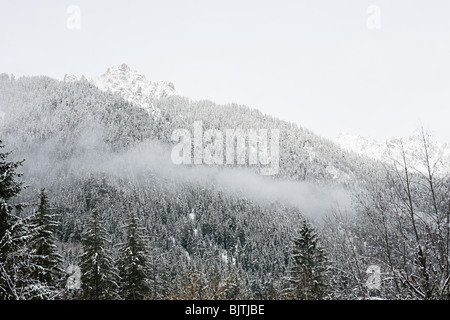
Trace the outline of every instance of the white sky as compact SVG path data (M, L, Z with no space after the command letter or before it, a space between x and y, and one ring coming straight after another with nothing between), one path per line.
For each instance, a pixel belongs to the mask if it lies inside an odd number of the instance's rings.
M320 135L333 139L341 132L370 136L379 140L394 136L410 136L421 125L434 132L437 139L450 142L450 4L449 0L311 0L305 1L219 0L180 0L140 1L72 0L8 1L0 0L0 73L12 73L16 75L47 75L61 80L65 73L90 76L102 74L108 67L126 63L152 80L171 80L179 92L194 99L210 99L219 103L235 102L253 107L280 118L298 123ZM369 5L377 5L381 11L381 30L368 30L366 23L369 16L366 11ZM68 5L78 5L81 11L80 30L67 29Z

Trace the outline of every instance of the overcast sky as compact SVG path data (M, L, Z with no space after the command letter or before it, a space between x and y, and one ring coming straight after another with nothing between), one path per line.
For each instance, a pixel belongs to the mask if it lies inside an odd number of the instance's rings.
M2 1L0 5L0 73L12 73L16 75L47 75L61 80L66 72L78 75L95 76L104 73L108 67L126 63L132 68L146 75L149 80L171 80L179 92L194 99L210 99L219 103L238 102L283 119L294 122L332 140L341 132L368 136L380 140L393 136L409 136L421 125L434 132L439 140L450 141L450 0L372 0L328 0L288 1L236 0L216 1L212 0L108 1L93 0L85 1L44 0L36 1ZM67 12L69 5L76 5L80 10L80 25L78 30L73 11ZM366 12L372 4L379 8L379 20L374 11Z

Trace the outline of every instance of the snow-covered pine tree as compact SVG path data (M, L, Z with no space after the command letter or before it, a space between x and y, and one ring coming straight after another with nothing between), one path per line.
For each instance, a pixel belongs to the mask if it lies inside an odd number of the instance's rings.
M55 215L51 214L45 189L41 189L39 197L39 201L38 208L30 218L31 229L32 237L29 245L30 249L35 255L35 262L37 266L33 273L33 278L47 285L51 288L58 290L63 283L63 279L65 274L62 268L63 259L57 248L55 235L58 223L55 219Z
M18 195L25 187L22 182L15 180L23 175L15 171L22 165L23 161L12 162L5 161L10 152L0 152L0 297L4 299L26 299L31 297L30 288L36 285L33 280L29 272L33 268L31 256L27 250L26 245L29 239L29 235L26 222L12 213L14 209L20 209L21 206L14 206L8 203L10 199ZM0 149L4 148L1 140L0 142Z
M0 139L0 240L4 237L7 230L13 225L15 218L11 213L13 206L7 203L10 199L16 196L24 189L23 182L17 181L15 180L23 175L15 171L22 165L23 161L12 162L5 159L10 155L10 152L1 152L1 149L5 147ZM8 249L5 242L4 246L0 250L0 262L5 260Z
M94 210L86 222L82 240L83 252L80 258L81 280L81 288L83 292L83 298L90 300L110 300L118 298L118 272L114 264L114 260L111 252L108 247L110 243L107 232L103 225L103 220L97 210Z
M140 227L140 222L132 210L130 216L126 223L123 227L126 231L126 242L119 244L119 255L118 266L120 279L121 295L124 298L130 300L140 300L146 298L149 293L149 281L150 271L148 257L149 257L148 248L148 240L146 236L144 236L144 228Z
M35 262L35 255L28 249L28 244L31 237L27 219L17 218L12 226L8 228L0 242L0 247L5 253L4 259L0 263L0 297L4 300L15 300L42 299L44 294L49 297L47 290L36 280L31 276L36 267ZM37 288L43 289L37 292Z
M293 265L291 269L291 274L290 281L293 287L292 292L294 298L304 300L316 300L325 298L327 294L328 284L328 264L326 255L319 243L319 239L318 235L312 226L305 219L298 235L294 238L292 251Z

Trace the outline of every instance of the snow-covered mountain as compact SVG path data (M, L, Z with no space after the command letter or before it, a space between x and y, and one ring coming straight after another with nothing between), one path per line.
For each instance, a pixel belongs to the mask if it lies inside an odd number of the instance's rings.
M159 82L154 82L146 79L145 75L139 73L125 64L121 64L119 67L109 67L105 73L97 77L89 78L91 79L87 80L103 91L107 91L118 94L128 101L147 110L150 113L155 116L159 115L159 110L154 106L153 101L168 96L178 95L173 83L165 81ZM64 78L64 82L73 82L78 80L76 76L67 73ZM80 80L87 79L82 76Z
M410 167L422 172L426 172L424 160L424 142L420 137L396 138L391 138L381 143L373 139L357 135L339 134L336 141L341 148L388 164L403 163L402 156L402 144L405 151L407 162ZM430 163L433 167L436 162L437 164L436 168L438 173L445 174L450 173L450 143L443 143L431 140L428 149L429 156L431 160Z

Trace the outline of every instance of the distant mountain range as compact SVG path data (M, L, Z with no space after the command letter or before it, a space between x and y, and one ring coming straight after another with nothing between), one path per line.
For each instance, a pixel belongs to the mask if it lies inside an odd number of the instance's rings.
M391 138L381 143L373 139L356 135L340 134L336 140L339 146L346 150L354 152L359 155L368 157L382 162L388 164L403 163L402 151L402 145L405 152L407 163L410 167L422 172L426 172L424 160L424 142L422 138L418 136L413 136L405 138ZM427 146L432 167L436 164L436 169L438 174L446 174L450 173L450 144L430 140Z

